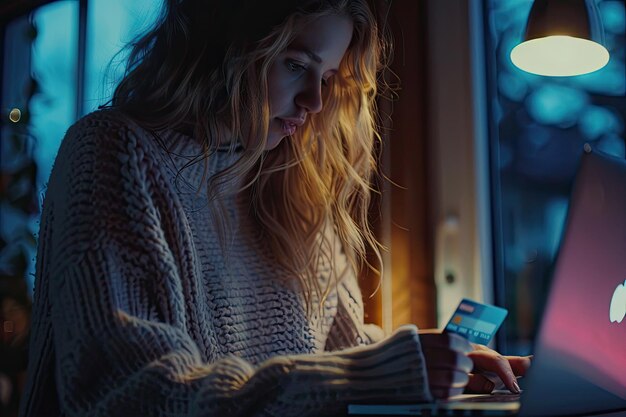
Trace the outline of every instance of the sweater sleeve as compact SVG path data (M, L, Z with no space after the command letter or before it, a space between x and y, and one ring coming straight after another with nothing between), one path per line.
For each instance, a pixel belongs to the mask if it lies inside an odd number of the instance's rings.
M385 336L383 329L377 325L365 323L364 302L356 274L349 264L336 235L332 234L329 239L333 241L333 253L335 273L340 278L336 285L337 299L337 310L326 341L325 351L334 351L355 346L371 344L382 340Z
M216 416L253 416L257 415L294 416L342 413L347 403L369 400L425 401L431 398L427 387L423 357L416 328L403 328L388 339L376 344L319 355L302 355L274 357L256 367L240 358L230 355L212 363L204 362L199 347L189 334L190 316L186 313L193 303L193 288L183 288L182 274L189 273L189 236L171 236L167 222L184 222L177 210L155 198L164 186L162 178L150 177L156 173L140 142L130 129L123 126L113 130L91 129L91 125L71 129L61 148L49 186L45 205L46 233L40 237L38 288L45 288L50 300L35 300L49 306L54 350L55 382L59 406L65 416Z

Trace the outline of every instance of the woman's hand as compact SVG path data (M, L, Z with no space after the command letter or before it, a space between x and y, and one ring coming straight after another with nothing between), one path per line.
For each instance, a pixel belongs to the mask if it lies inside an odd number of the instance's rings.
M458 335L451 333L430 332L426 333L421 331L419 336L426 362L429 384L432 395L436 398L446 398L463 393L464 389L468 383L469 379L469 374L472 370L473 364L468 355L473 349L470 343L465 339Z
M501 379L507 389L514 393L519 393L520 389L515 376L523 376L530 366L532 357L528 356L504 356L493 350L485 346L471 343L473 350L467 354L474 364L473 369L469 375L469 381L465 390L466 393L489 393L493 390L495 386L494 382L487 377L486 373L494 374Z

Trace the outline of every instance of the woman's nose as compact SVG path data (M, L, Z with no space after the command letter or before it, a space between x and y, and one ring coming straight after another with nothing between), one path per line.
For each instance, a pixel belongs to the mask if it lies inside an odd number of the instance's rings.
M322 103L321 82L313 79L313 76L307 82L303 89L296 96L295 101L298 106L305 109L309 113L319 113L322 109Z

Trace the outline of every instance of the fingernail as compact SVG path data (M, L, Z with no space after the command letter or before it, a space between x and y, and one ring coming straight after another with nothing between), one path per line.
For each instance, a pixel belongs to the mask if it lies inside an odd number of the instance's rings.
M484 392L490 393L494 390L495 386L495 385L492 381L488 380L487 380L484 385L483 390L484 388Z
M516 381L513 383L515 390L514 392L517 394L521 393L521 390L517 382Z

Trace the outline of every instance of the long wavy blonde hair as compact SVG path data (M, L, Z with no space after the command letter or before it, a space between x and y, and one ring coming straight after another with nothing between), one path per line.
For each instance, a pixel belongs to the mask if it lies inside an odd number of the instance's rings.
M205 161L224 144L230 143L229 151L234 152L237 142L231 138L248 138L249 145L236 163L221 172L206 177L208 194L223 247L227 248L228 218L222 203L229 194L238 193L249 199L252 214L279 264L298 279L309 311L314 299L321 305L347 268L358 274L366 266L379 273L368 261L368 252L380 260L380 246L368 222L372 177L376 172L375 143L381 139L377 131L376 104L378 79L388 45L366 0L275 0L269 3L255 0L166 0L165 12L154 28L132 44L127 73L115 91L112 105L123 110L154 131L191 126L195 138L202 140ZM354 28L351 42L338 70L323 93L323 109L309 118L290 140L284 140L275 150L265 151L270 115L267 78L270 67L276 58L293 40L306 23L329 14L345 15L352 19ZM340 271L335 263L336 238L348 260L348 267ZM322 265L331 265L332 279L323 283L317 278Z

